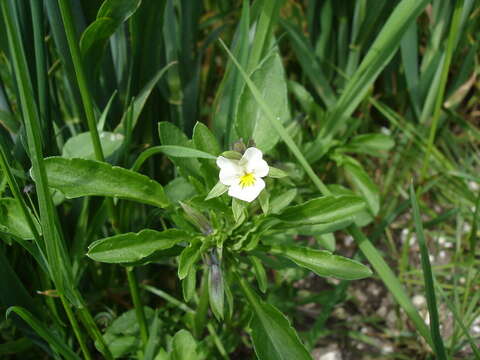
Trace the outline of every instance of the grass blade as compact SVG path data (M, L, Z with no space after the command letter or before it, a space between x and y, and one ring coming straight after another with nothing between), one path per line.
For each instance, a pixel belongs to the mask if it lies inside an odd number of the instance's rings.
M443 360L447 359L443 341L440 332L440 328L437 305L434 286L434 280L425 239L422 222L416 196L413 185L411 183L410 190L410 197L413 213L413 217L420 249L422 267L424 279L427 302L430 318L430 328L434 351L438 359Z
M55 335L40 321L33 316L30 312L23 308L16 306L9 308L6 313L7 318L12 312L17 314L33 328L41 337L47 341L54 350L63 355L66 359L79 360L80 358L66 345L64 341L60 339Z

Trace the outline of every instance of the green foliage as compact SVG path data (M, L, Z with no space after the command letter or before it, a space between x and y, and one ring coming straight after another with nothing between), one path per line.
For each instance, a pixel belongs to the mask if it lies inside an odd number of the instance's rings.
M329 276L347 280L354 280L372 276L372 271L362 264L350 259L335 255L327 251L321 250L316 250L305 248L288 246L274 246L271 250L272 253L284 256L291 260L300 266L307 268L314 272L320 276Z
M49 186L58 190L65 194L66 198L75 198L85 196L103 196L121 198L161 207L166 207L169 203L166 197L162 186L158 183L148 177L129 170L92 160L77 159L67 159L59 157L53 157L45 159L45 163Z
M0 88L0 261L0 309L8 315L0 324L0 357L13 358L121 359L130 358L159 360L257 358L261 360L308 359L334 342L347 351L368 344L367 352L354 351L357 359L385 356L399 358L435 356L440 359L479 356L474 332L480 315L478 284L478 224L480 197L478 193L478 75L478 1L361 0L352 2L275 0L237 1L111 0L93 1L0 1ZM260 158L251 161L241 157L250 146L262 150L268 168L259 180ZM263 180L266 186L251 203L232 196L238 191L249 191ZM221 155L225 164L220 182L217 157Z
M170 229L163 232L159 232L154 230L145 229L138 233L130 233L122 234L98 240L94 242L89 246L89 250L87 254L90 258L96 261L111 263L127 263L139 261L160 250L165 250L171 248L176 244L189 238L188 234L180 230L174 229Z

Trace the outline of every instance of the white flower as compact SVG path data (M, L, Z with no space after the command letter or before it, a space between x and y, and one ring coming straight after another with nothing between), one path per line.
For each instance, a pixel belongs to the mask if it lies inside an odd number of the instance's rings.
M265 182L261 179L269 173L269 167L266 161L262 159L263 154L258 148L250 147L245 152L240 160L234 160L219 156L216 161L217 165L220 169L219 178L222 184L229 186L228 195L244 201L251 202L256 198L265 187Z

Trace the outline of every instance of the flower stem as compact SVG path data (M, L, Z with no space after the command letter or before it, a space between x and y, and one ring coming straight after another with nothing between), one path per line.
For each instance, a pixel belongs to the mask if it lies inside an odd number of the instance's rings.
M139 324L141 337L143 343L146 347L148 340L148 332L145 315L142 303L140 298L139 291L138 281L135 275L133 267L127 267L126 270L130 291L134 305L136 314L137 320Z
M84 337L81 331L78 323L71 308L69 303L68 303L63 295L61 295L60 298L68 318L73 329L80 346L85 359L89 360L93 359L85 342L85 341Z

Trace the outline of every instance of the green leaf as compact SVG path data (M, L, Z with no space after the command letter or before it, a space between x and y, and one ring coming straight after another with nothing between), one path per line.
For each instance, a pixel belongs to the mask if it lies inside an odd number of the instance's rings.
M297 194L297 189L294 188L281 193L272 199L270 203L271 212L274 213L278 213L291 203L296 196Z
M132 16L141 4L141 0L105 0L99 10L95 21L89 25L82 35L80 41L80 46L83 58L86 63L86 68L92 70L98 66L105 47L110 37L122 23Z
M94 242L89 246L89 250L87 254L92 260L109 263L129 263L141 260L157 251L171 248L176 244L180 242L189 240L191 236L185 232L177 229L169 229L161 232L149 229L145 229L137 233L126 233L98 240Z
M172 352L170 355L170 360L182 360L193 359L191 360L197 359L197 354L196 350L197 346L196 342L192 335L187 330L183 330L178 331L173 338L172 343Z
M194 150L190 140L188 138L180 129L171 123L167 122L159 122L158 127L159 135L162 146L178 146L190 148ZM202 178L200 168L200 164L197 159L191 158L172 158L171 160L175 165L179 167L182 172L186 172L188 175L192 175L199 179Z
M246 216L245 212L246 207L246 203L243 201L236 198L232 198L232 210L234 217L235 222L238 224L242 223L245 220Z
M219 138L224 136L223 144L230 144L234 135L234 125L233 121L236 109L242 89L244 83L237 68L233 65L231 60L228 59L225 73L216 92L213 106L215 110L213 118L213 127L216 134ZM234 45L233 53L238 57L241 64L246 67L247 66L250 50L249 42L250 20L250 6L249 1L243 0L242 12L236 29L233 41Z
M329 251L334 252L336 247L336 241L335 237L333 233L325 233L327 234L322 234L314 237L316 238L318 244L325 249Z
M257 147L264 152L266 152L273 148L280 138L269 122L266 118L262 110L258 105L256 100L249 87L245 85L241 94L235 117L235 123L238 134L245 139L253 139ZM255 84L265 100L269 103L274 110L274 115L282 123L286 123L290 116L288 104L287 88L283 66L277 49L261 63L251 76L251 80Z
M209 200L220 196L226 192L227 192L229 188L225 185L219 181L218 181L216 185L212 188L205 199L205 200Z
M267 274L266 274L265 270L261 261L258 257L254 256L249 256L249 259L252 264L259 288L262 293L266 293L268 286Z
M193 130L193 134L192 138L196 148L204 152L217 156L221 151L220 146L217 140L213 134L207 126L202 123L197 122Z
M357 153L366 154L373 156L379 156L381 151L385 152L391 149L395 144L393 140L390 136L382 134L362 134L351 139L348 144L337 149L336 151Z
M140 336L140 329L136 314L136 310L132 309L123 313L119 316L115 318L111 324L106 330L103 336L104 339L115 359L120 357L124 358L138 350L141 343ZM154 310L147 306L143 306L143 310L145 313L148 323L151 325L155 318L155 314Z
M34 236L27 221L19 203L15 198L2 198L0 201L0 231L2 231L13 235L25 240L34 239ZM35 217L31 213L31 217L39 233L41 233L40 224L37 222Z
M68 139L62 150L62 157L67 158L72 158L95 159L95 154L90 132L84 132ZM122 144L124 139L124 135L108 132L100 132L99 136L102 148L105 158L113 154Z
M74 198L86 196L98 196L115 197L139 202L160 207L165 207L170 204L161 185L148 177L132 171L105 163L92 160L78 159L67 159L59 157L51 157L45 159L45 164L49 186L58 190L65 194L66 198Z
M364 169L360 163L353 159L348 158L343 165L343 167L349 179L353 185L364 197L373 215L375 216L378 214L380 207L380 197L379 190L377 186L373 181L368 174Z
M196 242L192 242L189 246L184 249L179 257L178 276L180 280L184 279L188 274L191 268L196 262L200 256L201 252L200 253L202 242L197 240Z
M364 265L354 260L333 254L331 252L323 250L316 250L304 247L284 246L272 246L271 253L287 257L298 265L306 268L316 273L317 275L327 277L334 277L339 279L352 280L360 279L371 276L372 274L371 270Z
M268 191L267 190L263 190L259 195L258 198L262 211L264 214L268 214L269 213L270 203L270 195Z
M188 302L192 299L195 293L196 287L196 276L197 270L195 265L194 265L192 266L191 266L186 277L183 279L182 284L182 290L183 296L185 301Z
M275 178L283 178L288 176L288 174L284 171L280 169L270 166L269 167L268 177Z
M314 199L313 199L302 204L286 208L278 217L282 220L288 222L294 222L300 224L314 224L334 222L342 220L346 220L351 218L356 214L362 211L365 207L365 202L362 198L354 196L326 196Z
M183 177L176 177L171 181L164 187L165 193L168 198L170 202L175 203L189 199L195 195L196 193L195 187L191 184Z
M291 326L287 318L277 309L273 306L261 300L256 293L252 290L244 279L237 276L240 285L245 296L252 307L254 314L250 324L252 331L251 335L253 340L255 352L259 360L312 360L312 359L305 347L301 342L296 332Z
M172 145L162 145L162 146L155 147L161 152L170 157L191 158L202 158L207 159L216 160L217 157L203 151L202 151L188 147Z

